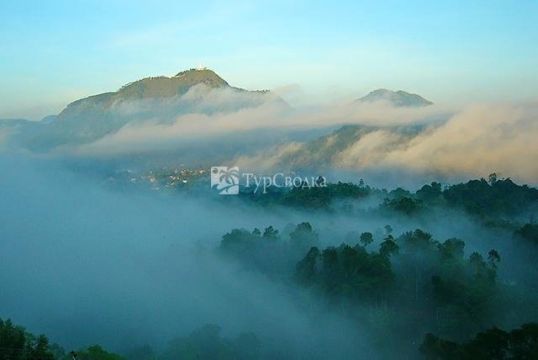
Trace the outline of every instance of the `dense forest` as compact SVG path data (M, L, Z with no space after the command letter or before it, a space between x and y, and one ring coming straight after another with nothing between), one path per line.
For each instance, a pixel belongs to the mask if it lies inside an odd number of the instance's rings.
M538 357L538 279L535 263L538 252L538 224L533 221L538 205L538 190L492 174L488 180L482 179L444 186L436 182L423 186L414 192L399 188L389 191L368 186L363 182L330 184L325 188L296 188L289 191L273 191L263 196L243 191L238 199L218 201L237 201L262 209L271 208L298 209L305 218L319 219L320 215L355 219L362 217L382 219L386 224L358 232L352 225L347 230L340 225L325 225L322 232L316 225L316 219L283 226L268 225L249 229L235 227L215 240L216 246L206 250L227 261L238 265L239 271L259 274L278 284L302 307L314 315L318 312L335 313L365 331L365 336L380 358L471 359L530 359ZM284 344L276 346L254 332L243 332L231 336L223 334L219 325L207 324L168 341L166 346L136 346L116 354L97 345L65 350L59 345L51 344L45 335L35 336L8 320L0 320L0 360L107 360L236 359L284 359L290 357ZM421 226L434 213L449 214L463 214L479 228L499 235L501 243L471 232L467 235L439 238ZM518 262L529 273L515 280L504 276Z

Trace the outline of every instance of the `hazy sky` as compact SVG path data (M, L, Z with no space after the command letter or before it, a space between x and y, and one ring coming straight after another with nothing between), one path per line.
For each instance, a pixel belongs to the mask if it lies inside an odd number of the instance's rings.
M0 8L0 117L28 117L36 119L59 111L70 101L96 93L115 90L127 82L151 75L172 75L184 69L203 65L213 69L233 85L251 89L282 88L297 84L302 90L303 96L311 101L358 97L375 88L403 89L420 94L438 103L509 100L529 100L538 98L538 1L382 1L266 1L129 1L29 1L1 0Z

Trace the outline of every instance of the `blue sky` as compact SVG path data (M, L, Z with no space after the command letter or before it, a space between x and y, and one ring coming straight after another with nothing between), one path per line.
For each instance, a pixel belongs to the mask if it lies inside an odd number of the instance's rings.
M147 76L172 75L184 69L203 65L213 69L233 85L252 89L283 88L299 85L305 99L313 102L358 97L375 88L402 89L418 93L438 103L456 104L478 101L524 101L538 99L538 1L324 1L204 1L188 2L155 0L151 1L17 1L1 0L0 9L0 117L27 117L35 119L59 111L70 101L96 93L115 90L125 83Z

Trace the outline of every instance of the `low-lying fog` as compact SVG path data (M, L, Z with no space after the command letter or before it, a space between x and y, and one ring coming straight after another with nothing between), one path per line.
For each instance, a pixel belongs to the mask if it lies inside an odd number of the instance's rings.
M223 235L234 227L260 227L302 221L306 214L270 214L250 208L227 206L211 200L190 199L180 195L169 196L151 193L114 192L62 168L61 164L51 161L31 161L19 158L0 158L1 169L9 169L0 180L0 280L3 292L0 298L0 318L10 318L35 332L48 334L52 340L72 348L98 343L120 350L147 343L159 346L206 323L218 323L226 334L252 330L262 337L302 353L309 348L316 351L349 351L356 348L360 331L349 326L344 319L328 314L313 314L306 300L297 301L298 294L290 294L288 290L258 274L242 272L237 266L214 255L213 251Z
M263 228L270 225L282 230L286 225L309 221L318 233L322 244L340 245L349 231L379 231L389 222L396 234L420 227L442 240L458 236L467 242L466 252L476 249L486 251L495 246L503 254L503 236L484 230L463 214L451 212L432 214L417 224L395 219L382 219L367 215L363 218L286 209L265 209L220 198L208 190L207 195L193 197L183 193L160 193L148 191L117 191L105 186L94 177L85 176L65 167L63 161L2 156L0 160L0 257L0 318L10 318L35 333L44 333L68 349L99 343L118 352L148 343L158 349L175 337L183 335L204 324L213 323L220 325L225 335L253 331L267 347L272 345L297 356L343 358L359 353L368 358L376 357L366 329L323 307L307 294L290 288L259 273L246 271L233 261L222 259L215 251L223 235L234 228ZM503 275L510 279L524 275L515 267ZM475 239L491 238L489 245ZM511 268L503 263L503 269Z

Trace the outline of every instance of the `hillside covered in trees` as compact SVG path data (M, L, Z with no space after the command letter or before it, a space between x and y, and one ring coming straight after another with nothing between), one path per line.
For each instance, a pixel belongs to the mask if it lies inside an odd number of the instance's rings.
M255 328L230 329L229 323L202 323L156 343L150 339L119 348L91 343L72 348L59 345L44 335L36 336L7 320L0 320L0 360L122 360L237 359L340 358L352 350L323 343L333 329L349 329L339 341L343 341L370 358L481 359L530 359L536 357L538 342L538 275L535 260L538 256L537 225L534 221L538 200L538 189L493 176L487 180L481 179L453 185L427 184L412 192L399 187L392 190L377 189L363 183L333 183L324 188L299 188L262 195L244 192L234 199L218 199L216 203L232 204L252 212L254 227L235 227L212 239L189 256L193 258L192 274L206 271L203 259L208 256L230 279L232 286L240 286L245 279L274 287L309 324L316 325L320 334L307 345L301 341L281 342L275 334ZM262 216L281 212L284 220L293 216L304 221L268 223ZM185 279L173 273L173 282L167 285L181 290ZM180 263L172 246L167 263ZM451 223L467 223L459 228Z

